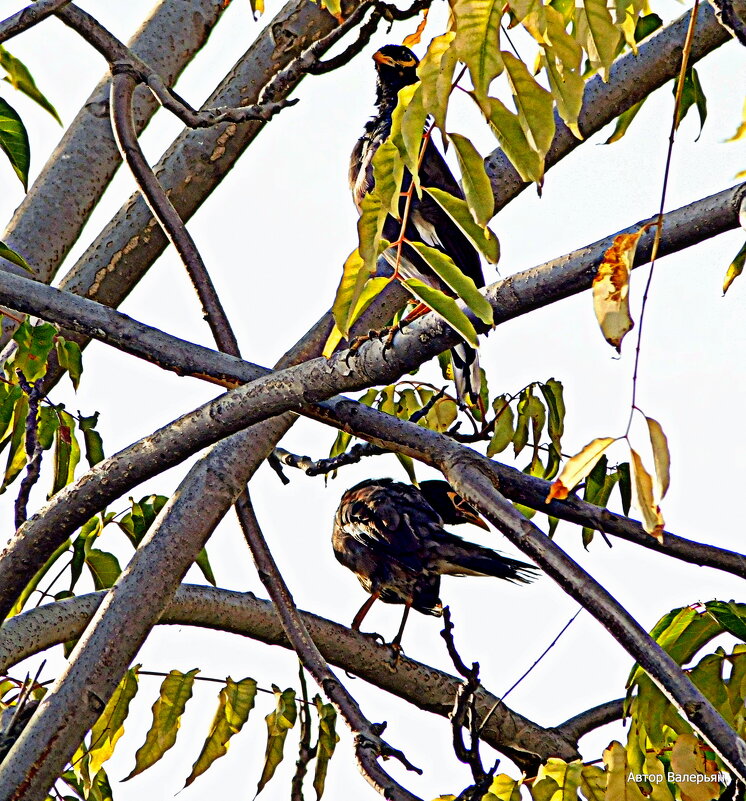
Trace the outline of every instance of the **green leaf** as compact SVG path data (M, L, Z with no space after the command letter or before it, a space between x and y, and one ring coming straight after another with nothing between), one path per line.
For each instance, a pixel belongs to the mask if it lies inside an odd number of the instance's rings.
M492 438L487 449L487 456L491 457L498 453L502 452L512 441L515 433L514 428L514 414L508 398L503 394L494 400L493 407L496 416L495 425Z
M39 408L37 427L37 441L43 450L49 450L54 443L54 438L60 424L60 419L58 413L58 408L44 405Z
M456 22L456 36L453 42L453 47L461 61L468 66L475 92L480 99L486 98L490 83L503 69L499 48L500 25L503 3L498 0L450 0L451 10Z
M698 140L707 117L707 101L701 85L696 68L691 67L685 72L684 82L680 104L676 122L677 129L689 110L695 105L698 112L700 123L700 131L697 137ZM673 93L675 97L677 91L678 79L674 81Z
M545 383L538 385L544 397L549 411L548 428L548 433L551 440L558 453L561 453L561 439L564 432L564 428L565 406L563 396L563 385L558 381L552 378Z
M91 549L87 554L85 560L91 574L94 584L96 590L107 589L114 585L121 572L121 568L118 561L114 555L108 552L96 549Z
M443 397L436 401L434 405L427 414L422 422L428 429L442 433L448 430L455 421L458 414L458 406L456 402L450 398Z
M518 172L523 181L541 183L544 169L543 159L530 145L517 115L510 112L500 100L491 97L482 103L482 109L505 154Z
M729 266L724 280L723 289L723 295L727 292L733 282L743 271L746 260L746 244L745 242Z
M489 325L493 324L493 310L488 300L481 293L472 279L461 271L448 255L437 249L419 242L411 242L410 244L441 279L449 287L459 296L481 321Z
M10 384L0 383L0 441L7 442L6 438L8 437L12 430L12 426L15 406L18 401L24 394L20 386L16 384Z
M3 242L0 242L0 258L3 258L12 263L20 267L33 275L33 270L22 256L13 250Z
M75 434L75 419L62 409L58 409L60 424L55 435L54 463L54 475L53 486L49 498L74 480L75 469L80 459L80 449Z
M8 73L5 79L16 89L22 92L53 116L61 126L62 122L54 107L39 90L31 74L22 62L7 51L4 47L0 44L0 66Z
M86 454L86 458L90 467L94 466L105 458L102 439L100 435L95 429L98 422L99 412L95 412L92 416L81 416L79 420L80 428L83 434Z
M324 703L318 695L313 698L319 719L319 732L316 747L316 765L313 783L317 799L320 799L323 794L328 765L332 757L339 738L336 732L336 712L332 704Z
M404 455L406 454L396 453L397 459L405 471L411 483L416 484L417 480L414 462L411 457Z
M576 9L577 39L584 44L592 68L600 70L604 81L608 81L608 71L616 55L622 34L619 29L615 26L605 0L583 0L582 5Z
M136 502L131 498L131 511L117 522L118 524L136 549L159 513L168 500L168 496L156 495L149 495Z
M77 342L71 341L59 336L56 341L56 351L58 360L60 367L68 372L71 381L75 390L78 389L83 368L80 347Z
M30 164L30 147L27 132L18 114L6 101L0 98L0 149L6 153L16 174L23 184L25 192L28 188L28 176Z
M582 105L585 87L585 82L578 70L567 67L563 69L558 66L557 62L544 53L541 58L548 77L550 89L560 116L578 139L584 139L578 125L578 120Z
M15 331L12 338L18 346L13 356L6 365L6 372L15 380L15 370L20 370L28 382L33 383L46 373L48 356L54 346L54 342L57 331L56 327L48 323L41 323L37 325L31 325L27 319Z
M518 113L518 120L530 147L539 154L542 162L551 144L555 131L555 125L553 111L553 99L551 93L539 85L530 73L524 63L508 52L503 52L502 56Z
M267 724L268 736L263 770L257 788L257 796L274 774L277 767L284 757L284 746L288 730L294 726L297 716L297 709L294 690L288 689L282 692L273 684L276 700L276 709L265 718Z
M621 139L626 133L630 125L642 107L645 100L641 100L619 115L614 130L604 144L611 144Z
M459 307L453 298L417 279L407 279L403 283L415 297L435 312L473 347L478 348L478 339L476 331L472 323Z
M15 405L13 412L12 434L10 440L10 447L3 481L0 492L4 492L25 466L27 460L25 446L26 421L28 414L28 398L23 394Z
M56 549L25 587L9 612L8 617L14 616L18 614L22 611L28 600L44 577L60 558L64 554L68 553L71 543L68 539L60 545Z
M706 604L707 612L713 616L721 627L744 642L746 642L746 607L736 604L732 601L728 603L717 601L711 601Z
M137 675L139 665L127 670L97 721L91 729L91 745L88 752L90 773L96 775L103 765L112 755L117 742L124 733L124 724L128 714L130 703L138 691L138 682Z
M214 586L217 586L215 577L208 556L207 550L203 548L198 555L195 561L195 563L200 570L207 581Z
M434 187L422 187L451 218L472 243L485 257L489 263L497 263L500 255L499 242L496 236L488 227L476 224L465 200L454 196L444 190Z
M617 471L619 478L619 486L623 511L626 516L628 516L631 505L632 486L631 479L631 472L629 462L618 464Z
M490 181L486 173L483 159L469 139L459 134L449 133L448 137L454 146L462 178L462 183L467 204L474 220L480 226L485 227L494 214L494 198Z
M135 756L136 765L124 781L129 780L157 762L174 744L187 701L191 698L194 680L200 669L196 668L185 674L177 670L172 670L161 685L160 695L152 708L153 721L144 743L138 750Z
M421 85L416 83L405 87L399 91L397 105L392 115L392 121L390 139L398 150L402 160L413 177L415 184L419 192L419 180L418 173L420 150L422 145L425 123L427 114L423 106ZM391 196L391 210L393 215L398 217L399 196Z
M436 125L441 131L445 131L447 109L451 91L454 70L458 59L458 54L456 48L451 46L455 36L455 32L448 32L432 40L425 55L421 60L417 68L417 73L421 81L422 89L422 102L424 107L433 117Z
M241 730L254 705L257 688L256 680L246 677L237 683L228 676L226 686L220 690L218 707L211 725L210 731L200 753L184 786L188 786L211 766L214 761L227 753L230 739Z
M663 23L661 17L654 13L650 13L639 17L636 22L634 36L635 39L638 43L661 27Z

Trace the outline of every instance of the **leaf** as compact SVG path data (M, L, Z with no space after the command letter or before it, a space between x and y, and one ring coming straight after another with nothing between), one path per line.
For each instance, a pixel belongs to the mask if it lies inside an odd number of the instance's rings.
M727 603L719 601L710 601L705 605L709 614L716 620L723 630L727 631L746 643L746 617L745 619L743 608L733 602Z
M6 439L13 429L13 422L15 406L18 401L24 394L20 386L16 384L9 384L0 382L0 440L7 441Z
M478 250L484 255L487 261L494 264L498 262L500 253L499 242L496 236L488 227L477 224L474 219L465 200L457 197L441 189L434 187L422 187L450 217Z
M265 718L267 724L268 736L264 767L257 788L257 796L271 778L284 756L284 745L288 730L294 726L297 715L297 710L294 690L290 689L280 692L279 688L273 686L276 699L276 709Z
M714 763L712 767L707 765L703 744L693 734L680 734L676 740L671 751L671 767L674 773L679 774L677 784L681 792L682 801L710 801L720 796L720 789L717 777L717 767ZM712 775L711 781L701 781L706 775Z
M336 732L336 712L332 704L324 703L318 695L313 699L319 718L319 731L316 749L316 765L313 783L317 799L320 799L323 794L328 765L332 757L339 738Z
M92 416L80 416L79 421L80 428L83 434L86 454L86 458L90 467L94 466L105 458L102 439L100 434L94 429L98 422L99 412L95 412Z
M10 248L9 246L2 242L0 242L0 258L3 258L12 263L20 267L33 275L33 270L22 256Z
M66 340L63 336L58 336L55 342L56 352L60 367L68 372L71 381L75 390L78 389L83 369L80 346L77 342L70 340Z
M372 273L362 257L357 247L348 257L343 268L343 272L332 307L332 312L338 329L342 336L346 337L349 333L349 329L352 323L353 311L366 283L370 278Z
M620 353L623 338L634 326L629 311L629 277L634 261L635 252L640 238L648 227L644 226L634 234L620 234L615 237L611 246L606 250L593 282L593 300L595 313L605 339Z
M195 559L195 564L200 570L207 581L214 586L217 586L215 577L211 566L206 548L203 548Z
M501 101L496 98L488 97L481 105L484 113L503 150L519 174L522 180L529 183L534 182L541 185L543 178L543 160L536 151L532 149L522 128L517 115L509 111Z
M55 436L54 463L54 473L53 486L49 498L74 480L74 472L80 458L80 449L75 436L75 419L62 409L58 409L60 424Z
M237 682L228 677L225 686L220 690L218 708L213 719L209 733L186 781L184 787L188 786L211 766L215 760L225 755L231 738L240 731L247 719L254 705L257 688L257 682L251 678L245 678Z
M423 106L433 117L435 124L441 131L445 131L447 109L452 87L453 73L459 57L456 48L451 46L457 33L448 32L432 40L425 55L421 60L417 68L417 74L421 81Z
M553 796L554 801L576 801L581 780L581 772L583 765L579 759L568 763L558 758L550 758L538 769L537 780L550 778L555 781L560 789L559 793Z
M7 51L4 47L0 44L0 65L7 73L5 80L18 90L22 92L50 114L62 126L62 122L54 107L49 101L39 90L31 74L22 62Z
M513 439L514 433L514 414L509 402L504 394L494 400L493 406L496 416L494 429L492 437L487 449L487 456L491 458L492 456L505 450Z
M604 801L645 801L645 797L640 790L637 784L633 781L627 781L629 770L626 751L620 743L613 741L603 753L603 760L607 770L607 787Z
M162 683L159 697L152 708L153 721L143 744L138 750L135 756L136 765L124 781L129 780L157 762L174 744L187 701L191 698L194 680L200 669L196 668L185 674L177 670L172 670Z
M71 543L68 538L56 549L28 583L16 600L8 615L10 617L17 615L22 611L28 600L36 589L43 578L61 557L69 552Z
M539 387L545 399L549 411L548 432L551 441L559 454L561 451L561 439L564 432L564 428L565 406L563 398L563 385L558 381L552 378L548 380L545 384L540 384Z
M621 36L619 29L614 25L605 0L583 0L582 5L576 9L577 38L585 47L592 68L600 70L604 81L608 81L608 71L616 55Z
M629 516L629 511L631 507L632 489L630 464L627 461L618 465L617 470L619 477L619 486L623 512L627 516Z
M54 346L54 342L57 331L56 327L48 323L41 323L37 325L31 325L27 319L17 328L12 337L18 346L12 358L6 366L6 371L13 377L16 370L20 370L28 382L32 383L46 374L48 356Z
M498 801L521 801L521 797L520 788L523 783L522 779L516 780L505 774L499 774L494 777L490 786L489 791Z
M606 772L596 765L583 765L581 772L580 790L583 796L589 801L604 801L606 788L607 778Z
M609 474L607 470L608 462L607 458L604 454L588 475L585 483L584 500L602 508L606 507L612 491L619 478L618 473ZM592 539L594 529L585 526L582 531L583 544L586 548Z
M420 43L422 35L426 26L429 12L429 8L425 8L423 12L422 18L415 32L405 37L403 41L403 45L410 47Z
M578 120L582 105L585 87L585 82L578 72L570 69L560 70L552 60L543 54L542 61L546 71L552 95L556 104L557 110L560 116L570 129L577 139L584 139L578 125Z
M26 192L28 188L28 176L30 164L30 147L27 132L19 116L15 111L4 99L0 98L0 148L8 157L15 172L22 183Z
M437 314L473 347L478 348L478 337L473 325L466 315L458 306L455 300L439 290L432 287L417 279L407 279L403 283L416 298L425 304Z
M668 490L670 482L670 456L667 439L660 424L654 419L646 416L646 421L648 426L650 439L653 453L656 479L655 495L659 501L665 496Z
M108 589L115 583L121 572L121 568L117 559L113 554L97 549L92 549L86 554L85 562L88 567L94 583L95 590Z
M493 325L493 311L489 302L476 286L473 279L463 273L455 264L450 256L437 249L419 242L409 242L410 246L414 248L444 283L462 299L473 313L483 322L489 325Z
M518 113L518 119L530 147L539 154L542 162L551 144L555 130L553 110L553 99L551 93L539 85L530 73L524 63L505 50L502 56Z
M625 135L630 125L644 104L644 100L642 100L631 106L618 117L614 130L608 139L603 143L608 145L618 141Z
M408 169L413 179L419 194L419 179L418 172L423 136L427 114L423 106L421 85L420 82L403 87L399 92L397 105L392 115L390 141L397 147L401 159ZM394 216L399 217L399 199L398 194L391 197L392 206L391 211Z
M12 432L10 440L10 445L5 474L0 492L4 491L17 476L26 464L27 459L25 449L25 441L26 421L28 413L28 400L24 393L18 400L14 407L13 412Z
M746 99L744 103L742 115L742 120L734 134L724 141L729 142L737 141L746 136Z
M455 421L458 414L458 404L452 399L443 397L436 401L432 409L428 412L423 421L426 428L442 433L448 430Z
M494 214L494 197L490 181L485 169L482 157L468 138L456 133L449 133L448 137L454 146L462 178L462 184L467 204L474 220L480 226L485 227Z
M643 526L645 531L662 543L663 539L664 520L659 507L654 498L652 480L649 474L645 469L639 456L634 449L630 448L632 460L633 494L634 504L643 515Z
M552 484L545 503L549 503L555 498L562 500L566 498L571 490L587 476L607 450L618 438L603 437L594 439L566 463L559 476Z
M124 733L124 724L128 714L130 703L138 691L138 682L137 675L139 665L127 670L97 721L91 729L91 745L88 752L89 763L88 768L91 774L97 774L104 763L112 756L117 742Z
M138 547L141 541L168 500L168 496L156 495L149 495L136 502L130 497L131 511L119 520L118 524L130 541L134 548Z
M456 36L452 44L459 59L468 67L476 95L481 99L486 98L490 83L504 69L499 50L499 28L502 15L502 2L498 0L450 0L452 14L456 22Z
M676 119L676 130L692 106L695 106L698 112L700 123L700 130L697 138L698 140L707 117L707 100L701 85L696 68L690 67L685 74L680 104ZM673 92L676 97L677 91L678 78L674 82Z
M743 271L746 260L746 241L729 266L724 280L723 289L723 295L727 292L733 282Z

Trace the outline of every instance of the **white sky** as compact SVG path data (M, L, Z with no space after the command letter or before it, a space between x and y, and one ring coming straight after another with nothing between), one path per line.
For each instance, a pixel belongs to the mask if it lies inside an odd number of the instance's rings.
M373 107L373 68L368 56L385 41L398 42L416 26L410 21L375 39L365 54L345 69L303 82L298 106L285 110L257 140L190 224L248 359L268 366L330 306L344 259L355 244L355 214L346 179L348 155ZM659 263L647 313L638 404L663 424L672 452L672 486L663 508L669 530L696 540L743 551L740 498L746 388L742 368L746 336L744 281L737 281L725 299L720 295L724 271L743 241L743 232L733 232ZM670 85L648 101L623 141L604 148L605 130L549 172L541 200L528 189L492 223L503 245L499 275L509 275L607 235L657 211L672 105ZM587 293L501 326L485 342L482 359L492 390L514 392L529 382L554 377L564 383L567 410L564 450L573 453L596 436L621 434L628 414L633 350L631 338L619 360L600 335ZM328 537L341 491L366 476L405 476L392 456L346 469L329 485L288 469L288 488L265 465L251 484L260 521L299 606L347 624L365 597L355 578L335 562ZM465 660L480 660L484 686L500 695L536 659L578 607L546 577L531 587L445 578L442 599L452 607L458 645ZM215 388L173 375L94 343L86 352L83 383L76 397L64 383L52 396L87 415L97 409L108 455L213 396ZM664 558L616 540L611 551L598 539L586 553L575 528L561 523L556 539L649 629L670 608L713 598L743 600L737 578ZM539 666L510 696L509 705L543 725L554 725L592 705L621 696L632 659L584 612ZM694 113L683 122L675 147L668 210L729 187L744 164L744 143L722 144L741 120L744 51L729 43L698 67L711 112L700 141ZM204 676L255 677L261 685L297 686L297 661L292 653L227 635L183 627L157 631L137 658L149 670L201 668ZM371 720L389 720L386 738L426 771L423 777L407 774L390 760L386 767L423 799L461 790L471 779L451 752L449 724L352 679L347 683ZM103 60L54 19L7 45L25 62L66 123L70 121L104 70ZM170 251L158 262L123 306L123 312L179 336L212 344L184 270ZM212 718L216 685L197 684L177 745L159 765L113 791L119 800L171 798L182 786ZM236 0L177 87L194 105L202 101L280 6L269 2L266 17L255 24L245 0ZM186 801L229 793L251 798L260 773L270 699L264 696L226 757L179 796ZM215 534L208 548L219 586L265 595L231 515ZM125 735L107 769L114 784L129 772L149 719L159 680L144 676ZM33 174L39 171L60 134L51 118L7 88L2 94L19 110L31 134ZM352 764L349 738L344 738L329 769L327 799L377 799ZM451 671L435 619L413 614L403 643L409 656ZM123 4L81 3L121 38L127 38L150 8L147 0ZM301 419L282 446L317 458L327 454L335 432ZM129 175L119 174L72 256L77 256L134 188ZM149 157L156 160L181 127L161 112L142 139ZM495 146L491 136L465 106L450 116L450 126L470 135L484 154ZM0 218L8 220L23 195L9 167L0 159ZM393 637L401 609L378 603L365 623L372 629ZM295 758L292 734L285 762L263 796L285 799ZM133 496L172 492L187 470L184 465L134 491ZM585 758L594 759L618 731L600 731L583 742ZM459 532L510 554L512 548L495 533ZM100 545L126 558L129 548L114 531ZM634 274L632 292L636 320L645 270ZM669 1L655 11L667 18L681 14L684 7ZM10 497L3 507L4 533L13 530ZM22 6L8 1L7 15ZM518 775L505 759L501 768Z

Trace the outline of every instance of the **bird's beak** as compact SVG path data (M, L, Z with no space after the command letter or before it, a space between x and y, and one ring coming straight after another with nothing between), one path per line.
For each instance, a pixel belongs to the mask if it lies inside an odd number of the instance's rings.
M406 61L398 61L380 52L373 53L372 59L378 64L386 65L392 67L407 68L416 66L418 62L413 58Z
M487 522L460 496L455 491L448 494L454 506L465 521L488 531L490 530Z

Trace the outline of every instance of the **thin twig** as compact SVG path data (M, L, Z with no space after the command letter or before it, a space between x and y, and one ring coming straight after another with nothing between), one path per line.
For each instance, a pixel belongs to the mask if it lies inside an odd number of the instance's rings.
M70 0L37 0L32 5L28 6L15 14L0 22L0 43L34 26L47 17L53 14L63 6L70 2Z
M386 724L371 724L362 713L357 703L344 686L332 672L313 641L299 614L289 590L273 558L260 527L246 490L235 504L239 521L257 567L260 578L271 598L286 634L304 666L336 708L352 732L355 740L355 752L359 768L369 783L386 797L395 801L420 801L415 796L392 779L382 768L378 762L378 757L394 757L410 770L420 773L407 759L402 752L389 746L380 736Z
M184 223L155 176L141 150L132 119L132 100L138 77L128 67L120 62L112 66L111 110L112 122L120 150L135 178L146 202L181 258L198 295L207 321L219 349L237 357L239 352L237 341L208 272L199 252Z
M43 377L38 379L32 386L27 382L21 370L16 370L19 384L28 398L28 409L25 430L25 449L27 460L27 472L21 482L18 495L15 502L15 525L17 530L27 519L27 506L31 490L38 481L40 474L43 450L38 438L38 411L40 402L44 396L43 387Z
M311 718L310 714L307 685L302 664L299 670L299 677L303 702L299 707L300 727L299 755L296 764L296 770L291 781L290 801L304 801L303 790L303 782L307 772L309 763L316 756L317 746L311 746Z

